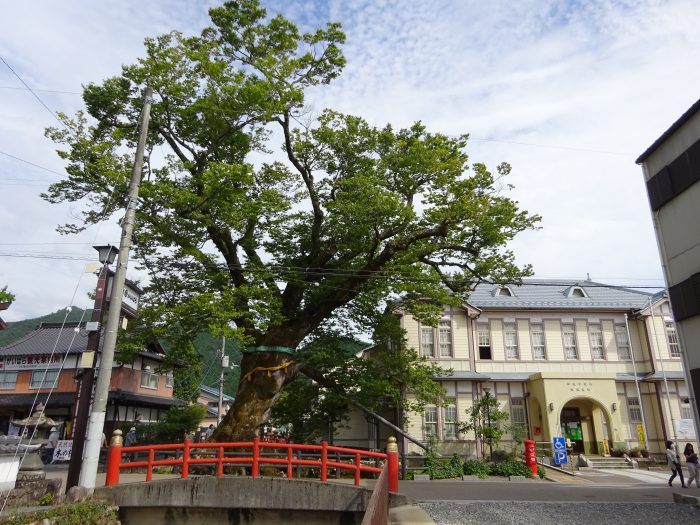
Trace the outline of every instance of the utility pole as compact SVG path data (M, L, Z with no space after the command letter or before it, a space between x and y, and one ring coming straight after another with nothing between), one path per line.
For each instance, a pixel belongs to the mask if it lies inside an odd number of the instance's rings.
M100 369L95 390L93 405L88 428L88 434L79 484L89 489L94 489L107 404L110 382L120 318L125 279L135 220L135 215L143 165L145 145L152 101L152 88L146 88L144 103L140 117L138 143L132 172L125 217L123 222L118 261L113 282L109 311L105 332L105 340L100 362Z
M86 350L85 354L92 353L93 357L91 367L86 369L80 379L78 398L78 403L73 426L71 430L72 446L66 485L66 491L74 486L78 485L79 479L90 407L94 380L94 374L100 338L100 330L89 331ZM101 323L103 310L106 303L106 295L109 272L109 261L105 260L98 277L93 308L91 316L91 322Z
M225 336L222 336L222 345L220 359L221 369L219 383L219 398L218 403L217 422L217 426L219 425L222 419L223 403L223 390L225 378L224 374L229 365L229 359L225 352L226 340Z

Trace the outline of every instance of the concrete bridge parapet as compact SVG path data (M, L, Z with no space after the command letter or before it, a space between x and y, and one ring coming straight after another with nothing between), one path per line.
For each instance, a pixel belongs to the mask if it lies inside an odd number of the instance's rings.
M339 483L322 483L317 481L300 479L231 477L216 478L207 476L127 484L96 489L95 495L120 507L120 519L124 525L147 523L151 525L184 525L204 523L208 525L230 524L299 523L310 525L335 523L346 524L361 523L371 495L371 489ZM390 506L404 505L407 499L400 495L391 494Z

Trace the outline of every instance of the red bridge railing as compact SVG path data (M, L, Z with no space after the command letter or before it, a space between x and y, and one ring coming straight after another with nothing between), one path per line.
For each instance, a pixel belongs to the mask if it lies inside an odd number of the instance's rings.
M265 442L257 438L250 442L208 443L193 443L186 439L182 444L169 444L122 447L120 431L116 431L109 448L106 471L106 486L118 485L121 469L146 468L146 481L151 481L154 467L169 466L179 466L182 479L188 478L191 465L209 464L216 466L216 476L223 477L225 465L250 466L251 477L260 477L260 467L268 465L282 467L286 467L286 477L291 479L294 475L294 467L316 468L320 470L320 481L328 481L328 469L339 469L354 472L354 485L359 485L362 473L381 474L386 467L389 492L398 492L398 456L395 437L389 438L388 452L385 453L333 446L324 441L320 445ZM380 460L387 461L384 468L362 464L368 460ZM180 456L175 458L156 459L156 452L170 452ZM319 454L319 459L296 457L295 452ZM351 463L338 461L331 456L340 455L351 458ZM147 459L134 461L134 454L147 452ZM132 457L127 461L122 461L125 454ZM250 450L250 456L239 454Z

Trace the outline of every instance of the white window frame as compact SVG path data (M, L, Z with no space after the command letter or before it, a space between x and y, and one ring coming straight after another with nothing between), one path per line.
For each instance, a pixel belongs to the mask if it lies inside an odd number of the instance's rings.
M0 390L12 390L16 389L18 371L0 371ZM7 379L12 377L14 379Z
M458 437L458 415L457 410L456 401L453 397L452 399L446 399L442 408L443 424L443 438L446 440L456 440Z
M439 357L453 357L452 330L452 322L448 319L444 319L439 321L438 330L438 335Z
M434 349L435 337L433 327L421 327L421 355L425 357L434 357ZM429 334L429 343L426 339L426 334Z
M151 389L152 390L157 390L158 386L158 381L159 375L149 370L141 369L141 379L140 384L141 388Z
M601 324L594 323L589 325L589 335L591 347L591 354L593 359L604 360L606 355L605 350L604 338Z
M479 353L479 360L486 360L490 361L493 360L493 348L491 343L491 339L490 326L487 324L477 324L477 350ZM488 347L489 351L489 358L487 359L481 357L481 348L485 348ZM481 344L486 343L488 344Z
M510 402L511 414L511 421L512 425L527 429L527 414L526 414L524 398L520 397L516 398L511 398Z
M669 353L669 356L673 358L680 358L681 354L680 347L678 339L677 330L675 324L671 321L664 321L666 335Z
M423 429L424 435L424 439L428 439L431 435L438 439L438 407L434 405L425 406L423 416L424 420Z
M166 374L165 385L168 388L173 388L174 384L174 377L172 372Z
M536 323L531 325L531 335L533 355L533 359L540 360L546 360L546 346L544 328L544 324ZM541 342L537 340L541 336Z
M578 360L579 356L576 334L575 325L571 324L562 324L562 332L564 348L565 359ZM567 341L567 336L572 336L571 341Z
M628 411L628 415L630 424L637 424L642 423L642 409L640 399L632 396L627 398Z
M517 325L513 324L505 324L503 332L504 336L504 346L506 359L510 359L515 360L519 359L519 349L518 340Z
M616 344L618 352L618 358L621 360L632 360L631 347L626 327L618 324L615 328L615 336Z
M693 419L693 415L691 406L689 402L682 402L681 400L680 407L680 411L681 419Z
M29 389L49 389L57 387L59 376L59 369L42 369L32 371Z

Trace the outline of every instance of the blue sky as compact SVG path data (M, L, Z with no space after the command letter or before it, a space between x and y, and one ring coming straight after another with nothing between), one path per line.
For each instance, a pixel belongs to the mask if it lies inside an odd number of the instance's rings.
M469 1L415 2L414 1L266 1L270 13L280 12L307 30L331 20L341 22L348 38L344 50L348 63L342 76L330 85L311 91L307 100L312 116L327 107L362 116L374 124L404 126L421 119L431 130L454 134L471 133L470 158L494 166L502 160L512 163L512 194L527 209L543 214L542 230L524 235L513 243L519 262L533 264L537 277L586 277L624 284L661 284L661 269L640 169L633 160L699 97L700 2L690 1ZM143 38L175 29L195 34L208 23L207 7L217 2L178 0L92 2L88 0L35 0L5 4L0 25L0 54L32 88L70 93L36 92L52 110L72 113L81 107L80 86L118 73L121 65L133 62L141 54ZM18 298L3 317L10 321L48 312L73 301L79 307L89 303L84 293L94 287L95 276L82 273L84 262L12 257L6 254L58 253L92 257L91 243L118 242L118 229L111 223L75 238L59 237L53 228L71 219L76 209L44 203L37 195L58 175L0 154L0 285L7 283ZM61 173L61 163L43 132L54 118L0 62L0 151Z

